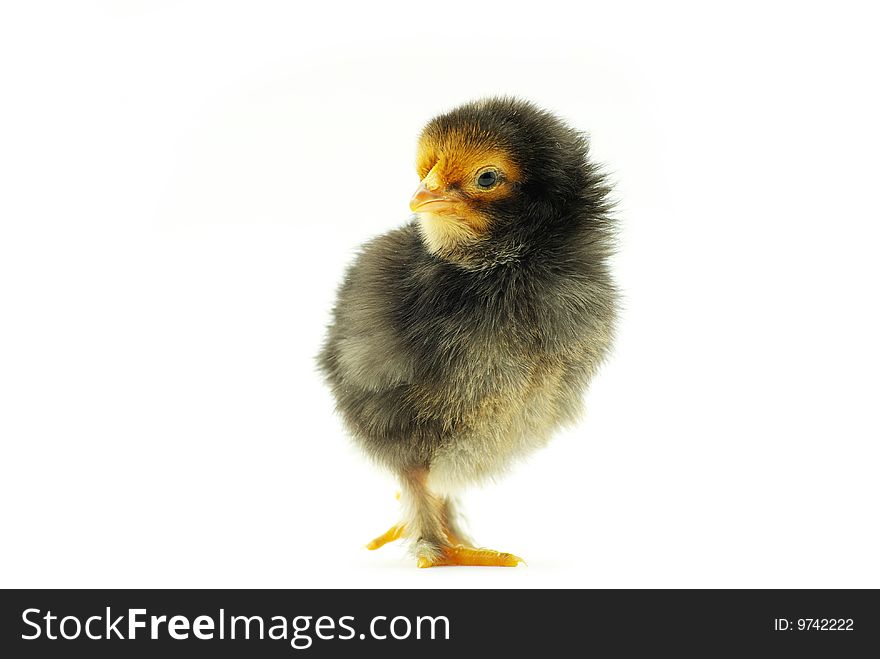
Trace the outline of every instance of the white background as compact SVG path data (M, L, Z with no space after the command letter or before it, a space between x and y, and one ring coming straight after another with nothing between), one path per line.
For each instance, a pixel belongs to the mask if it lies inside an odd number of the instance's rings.
M0 586L233 587L880 587L878 376L878 105L876 20L862 3L679 3L445 2L440 3L146 2L6 3L0 13L0 515ZM396 521L395 483L368 463L346 437L313 366L339 277L360 243L407 220L416 135L431 115L493 92L527 96L591 133L594 154L615 180L622 236L615 269L626 298L617 349L588 394L586 420L496 485L472 491L466 500L471 529L479 543L523 555L529 567L418 570L400 547L369 553L361 545Z

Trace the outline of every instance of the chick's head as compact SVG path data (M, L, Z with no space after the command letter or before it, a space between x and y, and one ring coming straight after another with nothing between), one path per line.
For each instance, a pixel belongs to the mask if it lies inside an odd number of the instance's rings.
M431 120L423 130L419 139L416 168L421 181L410 202L411 210L417 215L422 237L428 250L443 258L471 246L515 239L526 243L555 222L562 221L567 211L587 198L584 194L593 182L585 138L552 115L527 102L509 98L496 98L469 103Z

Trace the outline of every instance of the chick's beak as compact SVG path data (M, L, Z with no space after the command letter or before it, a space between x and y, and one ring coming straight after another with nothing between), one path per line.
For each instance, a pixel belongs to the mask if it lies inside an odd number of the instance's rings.
M452 205L452 201L449 198L428 189L423 181L414 194L410 201L410 209L414 212L441 212Z

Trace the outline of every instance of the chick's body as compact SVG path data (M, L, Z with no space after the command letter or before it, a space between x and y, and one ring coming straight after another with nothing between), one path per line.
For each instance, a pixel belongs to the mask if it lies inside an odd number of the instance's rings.
M604 184L587 157L585 138L549 114L519 100L497 99L469 104L431 121L421 136L418 169L423 181L412 202L417 219L367 243L343 281L320 362L348 429L369 455L401 478L405 519L371 544L377 546L402 535L412 538L420 566L459 564L516 565L517 556L471 548L457 524L453 495L465 486L496 474L514 460L545 444L554 428L577 419L585 386L610 347L615 311L615 292L606 266L612 239Z

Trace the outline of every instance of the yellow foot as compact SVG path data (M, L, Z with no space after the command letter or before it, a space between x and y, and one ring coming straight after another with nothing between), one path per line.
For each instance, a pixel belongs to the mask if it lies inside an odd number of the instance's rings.
M393 526L383 534L372 540L365 547L370 550L375 550L380 548L386 544L394 541L400 538L403 534L405 530L405 526L401 524Z
M423 568L442 566L486 566L515 567L524 560L512 554L488 549L476 548L460 545L445 548L439 557L419 556L417 566Z

